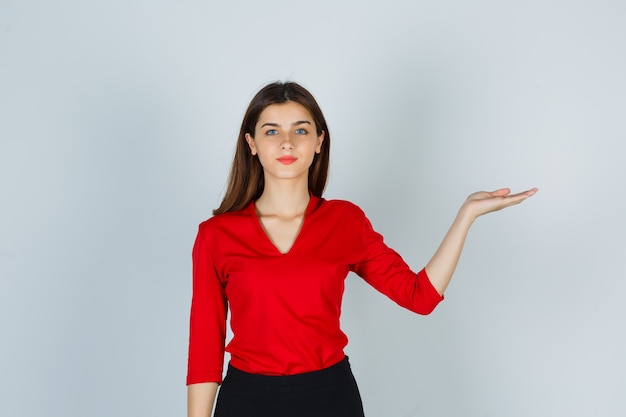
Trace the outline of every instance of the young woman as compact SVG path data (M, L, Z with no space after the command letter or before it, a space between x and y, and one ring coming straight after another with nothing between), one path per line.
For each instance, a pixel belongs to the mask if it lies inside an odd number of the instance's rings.
M360 209L347 201L322 199L329 163L330 134L323 115L313 96L297 83L276 83L268 84L253 98L243 119L226 194L214 216L200 225L193 251L193 292L191 310L188 373L188 417L210 417L217 389L221 383L215 410L215 417L269 416L274 417L363 417L363 410L358 390L343 350L348 341L338 324L346 274L352 271L400 305L419 314L429 314L441 300L457 264L469 227L478 216L519 203L536 193L536 188L514 195L507 189L474 193L467 198L440 246L425 267L417 273L413 272L396 252L388 248ZM233 338L225 348L227 311L230 307ZM232 355L226 377L221 381L225 350Z

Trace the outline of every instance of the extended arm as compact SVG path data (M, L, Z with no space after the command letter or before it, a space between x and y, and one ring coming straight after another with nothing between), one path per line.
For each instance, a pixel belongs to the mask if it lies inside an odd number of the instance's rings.
M217 383L210 382L206 383L190 384L188 387L188 417L210 417L214 402L218 386Z
M426 271L431 282L440 294L443 294L451 279L461 254L463 246L470 228L476 218L484 214L503 209L503 208L520 203L537 192L536 188L512 195L507 187L491 192L478 192L470 195L463 204L441 244L426 266Z

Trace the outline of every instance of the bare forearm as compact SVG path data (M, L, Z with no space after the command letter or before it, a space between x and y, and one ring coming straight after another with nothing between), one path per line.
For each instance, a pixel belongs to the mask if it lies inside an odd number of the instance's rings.
M187 417L210 417L213 407L218 386L218 384L213 382L204 383L192 384L188 386L188 410Z
M435 253L426 266L426 271L429 278L434 287L440 294L444 293L452 277L458 263L468 232L473 222L473 218L460 210L450 228Z

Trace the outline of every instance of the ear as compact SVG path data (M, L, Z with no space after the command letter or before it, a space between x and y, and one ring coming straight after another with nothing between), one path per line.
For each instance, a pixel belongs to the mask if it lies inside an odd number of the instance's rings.
M256 147L255 148L254 138L248 133L246 133L245 136L246 141L248 144L250 148L251 152L253 156L257 154Z
M318 143L316 147L315 151L318 155L321 152L321 148L323 141L325 137L325 133L323 130L321 134L318 138Z

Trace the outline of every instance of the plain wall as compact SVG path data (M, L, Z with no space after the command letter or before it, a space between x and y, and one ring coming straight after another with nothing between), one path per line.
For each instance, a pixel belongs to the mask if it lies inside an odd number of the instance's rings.
M191 278L190 254L198 223L210 216L222 195L241 118L251 97L263 84L277 79L298 81L311 90L324 110L332 132L331 175L325 197L351 200L363 208L378 231L417 270L429 260L464 198L473 191L509 186L515 191L537 186L541 192L523 204L479 219L473 226L460 264L443 303L427 318L405 311L352 275L347 278L342 324L351 341L347 348L369 417L626 416L625 247L626 123L626 4L622 1L316 1L58 1L0 0L0 416L172 416L185 414L185 379Z

